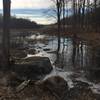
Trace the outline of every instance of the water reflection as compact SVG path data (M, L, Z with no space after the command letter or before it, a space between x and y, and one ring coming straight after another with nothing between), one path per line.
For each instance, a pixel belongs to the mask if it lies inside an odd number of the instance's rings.
M47 36L41 36L43 37L42 39L40 35L40 39L36 37L38 39L33 39L31 44L31 48L33 47L35 49L39 51L39 53L31 56L42 56L49 57L53 66L53 71L45 78L48 78L50 76L60 75L62 77L66 80L68 81L68 83L72 85L73 82L71 81L74 79L84 82L88 83L93 91L97 91L97 93L100 93L100 83L99 85L100 79L100 47L94 47L93 45L89 45L88 42L81 39L77 37L72 38L68 37L61 38L60 50L59 53L56 52L57 48L57 37L55 36L51 36L45 35ZM28 44L30 45L30 41ZM69 74L70 73L72 74Z
M39 40L37 39L34 40L33 44L34 48L38 49L42 55L43 56L48 56L51 60L52 62L55 66L60 68L64 70L65 71L84 71L87 75L87 72L89 77L89 73L91 77L91 73L96 72L98 69L100 65L99 58L100 60L100 49L94 48L93 46L89 46L86 41L82 41L82 40L76 37L71 38L67 37L61 38L60 52L59 53L55 52L57 49L57 38L56 36L44 36L43 34L42 39L40 36ZM45 39L43 38L45 37Z
M64 44L62 41L61 43L61 47L59 56L59 58L57 54L57 60L59 65L60 63L60 66L66 70L70 70L75 69L76 70L77 69L84 68L87 64L85 63L87 63L86 59L87 57L87 53L86 55L87 51L87 50L85 42L84 43L79 40L80 39L72 38L67 38L64 40ZM62 40L63 42L63 37Z
M56 66L61 68L65 70L66 71L73 71L71 70L78 71L84 71L84 72L87 76L89 79L90 77L95 79L96 78L100 76L100 47L93 48L95 47L91 46L90 46L87 44L88 43L77 38L67 38L64 40L64 44L62 41L61 43L61 47L59 55L57 55ZM62 40L63 42L63 37Z

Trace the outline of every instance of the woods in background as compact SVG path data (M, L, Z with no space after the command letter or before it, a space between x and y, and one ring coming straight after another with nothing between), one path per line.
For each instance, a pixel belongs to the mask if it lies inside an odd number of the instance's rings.
M74 31L73 32L78 32L82 31L81 32L84 30L85 31L90 31L99 32L100 30L99 31L100 25L100 19L99 21L100 15L100 0L51 0L54 2L55 6L55 12L57 17L55 18L57 19L61 19L59 20L61 21L57 20L58 25L59 24L61 23L62 26L65 26L66 30L69 27L73 29L70 29ZM60 18L59 17L60 15Z
M100 19L100 12L99 14L100 8L100 1L98 0L71 0L73 1L69 0L71 3L72 1L72 9L73 7L72 12L73 10L73 15L65 20L68 20L66 21L70 20L69 25L71 25L73 21L74 25L75 23L75 28L76 28L78 32L79 28L82 30L90 31L88 30L97 32L100 30L98 30L100 26L100 22L99 17Z
M57 27L58 41L58 47L57 51L61 50L60 49L61 34L62 35L69 33L72 33L75 38L76 38L76 34L79 33L94 32L98 32L99 34L100 30L100 19L99 21L100 15L100 0L50 0L53 1L54 5L53 9L54 13L51 13L55 16L57 23L56 22Z

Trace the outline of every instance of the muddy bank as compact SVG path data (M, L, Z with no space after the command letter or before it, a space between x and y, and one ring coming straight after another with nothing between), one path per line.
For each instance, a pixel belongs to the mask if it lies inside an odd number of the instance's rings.
M81 39L87 41L89 45L96 47L100 47L100 41L99 43L100 39L100 33L96 33L90 32L92 33L77 33L77 36Z

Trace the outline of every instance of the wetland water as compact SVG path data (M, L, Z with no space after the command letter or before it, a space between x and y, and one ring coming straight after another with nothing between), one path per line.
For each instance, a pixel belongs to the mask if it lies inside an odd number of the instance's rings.
M80 41L80 39L78 38L75 39L66 37L67 38L61 38L61 43L60 47L59 56L56 52L57 48L57 37L55 36L38 35L33 35L27 39L31 39L31 42L33 38L33 42L27 44L31 47L29 48L33 48L37 50L38 51L39 51L36 55L47 56L50 58L52 63L56 65L56 67L58 67L65 70L65 71L72 70L79 70L96 69L98 68L99 70L99 63L97 59L100 55L99 54L99 48L93 48L92 46L88 45L89 44L85 41ZM27 55L30 56L32 55Z
M34 49L36 50L36 54L27 54L27 57L40 56L45 57L49 57L49 58L51 62L53 67L53 71L43 79L47 79L48 77L58 75L64 78L68 83L70 88L73 87L73 83L72 80L79 80L88 83L93 91L97 93L100 93L100 82L99 77L100 67L99 69L100 63L99 64L100 54L99 47L95 48L91 46L85 41L84 40L82 41L78 38L68 38L70 37L63 38L62 36L61 41L61 45L60 49L59 54L56 53L57 47L57 38L56 36L42 35L38 33L31 36L25 38L25 46L26 44L29 48Z

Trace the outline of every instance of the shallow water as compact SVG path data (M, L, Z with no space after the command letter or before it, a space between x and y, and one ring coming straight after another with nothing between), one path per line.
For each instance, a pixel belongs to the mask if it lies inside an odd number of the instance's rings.
M84 81L90 85L91 85L91 90L92 88L93 92L100 93L100 88L97 87L100 87L100 80L98 80L98 78L100 74L98 76L97 71L99 74L99 68L100 64L97 59L99 59L100 57L100 56L98 52L99 51L98 48L95 48L95 49L91 46L85 41L83 41L78 38L68 38L70 37L63 38L62 36L61 41L61 45L59 53L59 56L56 52L57 48L57 37L55 36L41 35L37 34L39 35L34 35L30 37L28 37L28 39L32 38L34 42L33 43L31 42L31 48L35 48L35 49L40 52L34 55L29 55L28 53L27 57L38 56L50 57L49 58L53 66L53 71L43 79L46 79L51 76L55 76L58 75L62 77L67 81L70 88L74 87L73 86L72 78L73 80L73 78L77 80ZM28 43L29 44L30 46L30 43Z
M61 44L60 48L59 55L55 52L57 49L57 38L56 36L52 36L40 35L38 36L34 35L29 38L32 39L36 42L31 43L31 47L37 49L35 50L39 50L40 52L40 53L36 55L40 56L38 55L43 56L49 56L52 62L57 64L58 66L56 67L61 67L63 69L68 71L69 70L73 70L78 69L82 70L83 69L87 69L91 67L91 65L95 64L94 65L94 67L100 66L96 64L98 63L94 61L96 60L92 58L94 57L95 59L95 50L94 52L92 46L89 46L86 41L80 41L80 39L79 38L75 39L66 37L67 38L61 38Z

